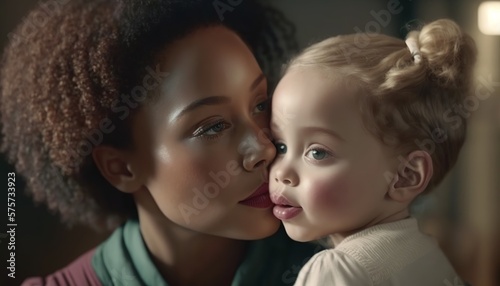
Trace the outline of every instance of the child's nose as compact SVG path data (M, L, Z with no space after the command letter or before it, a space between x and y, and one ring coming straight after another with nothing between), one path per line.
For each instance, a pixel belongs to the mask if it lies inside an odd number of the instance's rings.
M299 183L299 178L297 174L293 169L291 166L274 166L273 169L274 179L277 183L281 183L287 186L293 187L298 185Z

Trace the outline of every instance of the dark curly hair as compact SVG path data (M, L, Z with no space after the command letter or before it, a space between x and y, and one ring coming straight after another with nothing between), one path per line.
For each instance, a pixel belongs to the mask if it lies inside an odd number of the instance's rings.
M93 147L99 143L121 148L133 148L129 126L135 108L125 110L122 95L131 93L135 87L140 86L145 75L153 69L154 56L168 44L196 29L211 25L223 25L238 33L254 52L259 63L268 76L271 87L276 83L280 68L286 57L297 50L294 26L277 10L250 0L241 1L234 7L222 1L190 0L71 0L52 14L32 33L26 36L26 29L45 13L41 6L32 10L13 33L3 55L0 71L0 108L2 133L1 151L5 153L8 160L26 180L28 191L36 202L46 203L51 210L58 212L66 223L82 222L98 229L114 227L126 219L137 215L133 196L118 191L101 175L90 155ZM148 102L148 98L139 104Z

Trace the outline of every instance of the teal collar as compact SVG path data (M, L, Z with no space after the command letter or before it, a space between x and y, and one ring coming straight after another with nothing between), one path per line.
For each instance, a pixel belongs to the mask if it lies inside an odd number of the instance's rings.
M98 246L92 260L92 266L103 285L141 285L168 286L153 263L141 235L138 220L129 220L112 234L105 242ZM231 286L256 285L293 285L297 274L302 265L313 255L323 248L312 244L292 242L282 228L277 234L265 239L251 242L244 261L238 268Z
M92 260L92 264L103 285L154 285L165 286L169 285L163 279L150 258L146 247L143 241L137 220L129 220L123 226L119 228L102 244L97 249Z

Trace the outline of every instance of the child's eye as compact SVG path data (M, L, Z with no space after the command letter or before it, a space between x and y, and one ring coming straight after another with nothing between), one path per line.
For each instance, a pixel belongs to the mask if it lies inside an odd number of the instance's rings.
M285 144L279 143L275 143L276 148L277 152L277 154L285 154L287 150L287 146Z
M267 110L269 105L269 99L264 100L266 101L260 102L260 103L256 105L254 112L259 113L263 112Z
M329 152L323 149L320 149L317 148L309 150L306 154L306 157L311 158L315 160L322 160L330 156Z

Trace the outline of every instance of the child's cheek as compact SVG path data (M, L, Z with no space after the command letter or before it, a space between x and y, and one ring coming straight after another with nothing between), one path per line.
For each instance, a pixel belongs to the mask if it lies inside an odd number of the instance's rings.
M341 208L345 205L348 193L348 185L347 181L340 178L328 178L330 179L317 180L311 184L310 199L313 206L324 209Z

